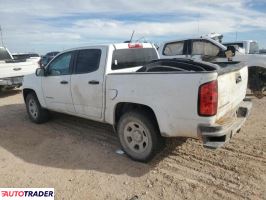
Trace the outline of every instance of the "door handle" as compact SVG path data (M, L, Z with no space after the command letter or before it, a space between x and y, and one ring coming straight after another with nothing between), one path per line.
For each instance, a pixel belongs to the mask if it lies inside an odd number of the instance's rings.
M20 68L13 68L14 71L20 71L22 69Z
M98 82L100 81L92 80L87 83L89 84L96 85L100 83Z
M64 81L59 82L62 84L68 84L68 81L62 80Z
M236 77L236 84L237 84L242 81L242 79L241 75L240 75Z

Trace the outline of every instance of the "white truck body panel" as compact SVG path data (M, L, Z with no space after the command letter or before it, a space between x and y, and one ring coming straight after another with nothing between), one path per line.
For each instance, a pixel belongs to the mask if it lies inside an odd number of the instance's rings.
M7 63L4 61L0 61L0 78L4 78L19 77L27 75L35 72L35 70L39 67L38 60L27 60L26 62L8 63Z
M23 76L34 73L35 71L39 66L38 61L39 63L40 57L33 58L27 59L23 61L17 61L13 59L13 57L7 49L3 47L0 47L1 52L4 57L1 57L0 64L0 90L2 86L3 87L9 87L18 86L22 85L22 80ZM5 60L5 58L7 59L9 60Z

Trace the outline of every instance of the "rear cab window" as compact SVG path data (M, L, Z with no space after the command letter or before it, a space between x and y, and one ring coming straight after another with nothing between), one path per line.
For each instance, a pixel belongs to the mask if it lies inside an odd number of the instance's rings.
M157 60L158 59L158 55L156 49L154 48L126 48L122 49L115 49L113 53L111 70L118 70L128 68L132 68L142 66L148 63L153 60Z

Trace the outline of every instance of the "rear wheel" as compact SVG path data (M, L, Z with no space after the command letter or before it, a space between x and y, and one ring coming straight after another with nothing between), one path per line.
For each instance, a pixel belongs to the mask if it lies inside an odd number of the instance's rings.
M156 125L155 121L148 113L140 111L130 111L122 116L119 121L117 129L121 145L123 149L127 154L130 157L134 160L146 162L153 158L156 154L161 148L163 140Z
M31 121L35 123L43 123L49 120L49 114L48 110L45 109L41 107L41 106L36 95L33 93L31 93L26 96L26 106L28 115Z

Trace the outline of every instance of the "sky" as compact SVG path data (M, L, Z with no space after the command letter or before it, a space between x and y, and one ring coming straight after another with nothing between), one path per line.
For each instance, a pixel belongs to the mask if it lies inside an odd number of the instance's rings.
M224 42L239 40L258 40L260 48L266 48L266 0L185 0L86 0L0 0L0 25L2 29L4 45L12 52L22 53L25 52L35 52L43 54L47 52L57 50L61 51L70 48L91 45L128 41L134 29L135 31L133 40L147 41L159 44L165 41L195 37L214 32L224 34Z

